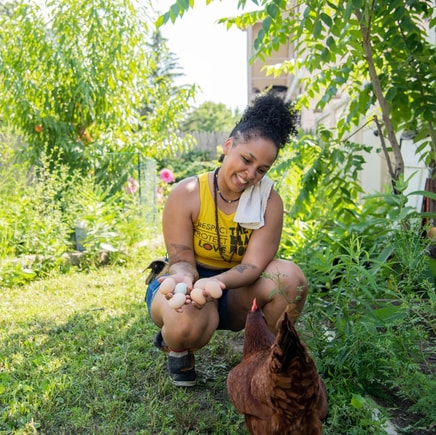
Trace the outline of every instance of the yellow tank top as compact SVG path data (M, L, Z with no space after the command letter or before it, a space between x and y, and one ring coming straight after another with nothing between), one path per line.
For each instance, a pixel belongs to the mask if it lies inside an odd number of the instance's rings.
M200 191L200 211L197 219L194 223L194 252L196 260L199 265L216 269L228 269L240 264L248 243L252 230L241 227L237 228L238 225L233 220L235 213L227 214L218 209L218 219L220 235L220 243L224 257L229 260L237 241L237 251L233 256L231 262L224 261L221 256L218 249L218 240L216 227L215 206L214 198L210 190L208 180L208 172L198 176Z

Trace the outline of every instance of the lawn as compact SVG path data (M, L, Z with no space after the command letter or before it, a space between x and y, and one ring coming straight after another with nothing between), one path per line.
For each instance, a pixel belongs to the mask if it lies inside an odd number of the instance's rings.
M229 400L226 388L226 378L229 371L240 359L243 333L217 332L208 346L197 352L198 386L186 389L173 387L167 375L166 355L154 348L151 341L158 330L149 319L144 301L145 277L144 269L151 258L146 258L124 266L107 266L85 272L56 275L19 287L0 289L2 302L0 308L0 434L7 434L233 434L246 434L243 417L236 412ZM353 396L351 402L336 389L345 378L338 374L338 378L326 378L329 395L330 412L325 428L325 434L385 434L383 419L378 426L367 420L368 411L362 412L359 396ZM391 401L385 401L386 407L390 408L393 421L403 427L408 434L430 434L428 430L414 430L410 425L418 419L398 397L394 409ZM426 369L430 386L434 365L432 353ZM304 332L311 315L298 322L299 330ZM310 313L312 304L306 304L306 311ZM435 397L428 391L428 398Z
M144 263L126 268L108 267L86 273L57 276L22 287L1 290L0 341L0 433L29 434L39 433L48 434L206 434L245 434L243 419L232 407L227 396L225 384L227 373L240 357L228 332L217 333L210 345L197 353L199 383L194 389L181 389L173 387L167 376L165 355L152 346L152 339L157 330L150 320L144 302ZM242 336L237 334L235 338L241 342Z

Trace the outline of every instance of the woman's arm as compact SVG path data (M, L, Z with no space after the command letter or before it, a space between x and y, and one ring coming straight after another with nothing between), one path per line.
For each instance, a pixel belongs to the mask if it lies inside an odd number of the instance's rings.
M267 206L265 217L265 225L261 228L252 232L247 248L241 263L233 268L214 277L224 283L228 289L237 288L249 285L258 279L268 265L276 254L279 246L281 236L283 221L283 205L282 200L276 191L272 190Z
M188 277L192 282L187 286L192 288L192 283L198 280L198 272L197 272L193 246L193 225L194 219L198 214L200 205L199 194L199 186L197 177L191 177L180 182L172 189L167 199L163 212L163 233L169 261L171 275L179 275L181 281Z

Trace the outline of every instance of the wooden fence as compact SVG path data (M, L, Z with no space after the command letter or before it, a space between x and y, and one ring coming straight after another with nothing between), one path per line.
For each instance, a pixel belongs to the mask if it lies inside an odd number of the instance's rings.
M201 151L210 151L212 155L211 156L212 158L216 157L221 154L221 150L217 150L218 147L222 147L225 141L228 137L230 133L220 132L194 132L189 134L197 140L197 144L194 149Z

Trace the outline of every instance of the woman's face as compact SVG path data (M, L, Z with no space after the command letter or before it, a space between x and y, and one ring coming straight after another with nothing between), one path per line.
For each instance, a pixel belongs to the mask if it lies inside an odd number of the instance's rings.
M235 192L241 192L250 186L260 181L271 167L277 156L277 148L272 141L261 137L254 137L248 141L235 143L234 139L230 138L225 142L223 153L225 155L220 173L223 172L224 178L223 182L225 183L228 190Z

